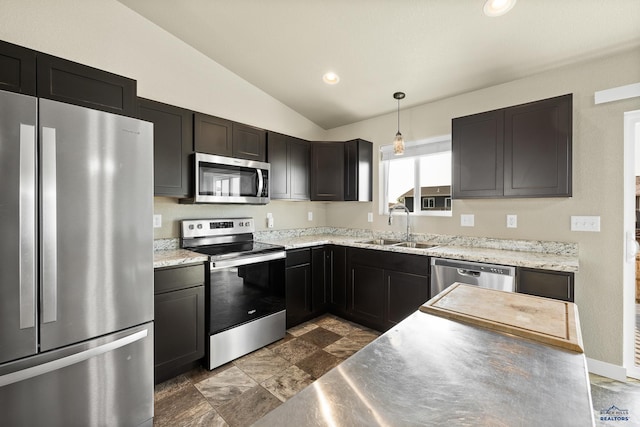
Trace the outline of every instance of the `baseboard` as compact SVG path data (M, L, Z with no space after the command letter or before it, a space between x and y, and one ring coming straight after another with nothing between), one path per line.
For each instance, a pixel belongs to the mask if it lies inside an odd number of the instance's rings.
M626 382L627 378L627 370L622 366L600 361L595 359L586 358L588 370L591 373L624 382Z

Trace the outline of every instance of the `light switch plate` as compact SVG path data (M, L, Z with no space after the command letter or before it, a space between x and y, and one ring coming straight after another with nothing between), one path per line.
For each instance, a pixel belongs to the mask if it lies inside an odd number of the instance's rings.
M600 232L600 216L571 216L571 231L581 231L596 232Z
M162 215L158 214L154 214L153 217L153 227L156 228L161 228L162 226Z
M517 228L517 215L513 214L508 214L506 217L506 224L507 228Z
M461 214L460 217L460 222L461 226L466 227L473 227L474 225L474 215L472 214Z

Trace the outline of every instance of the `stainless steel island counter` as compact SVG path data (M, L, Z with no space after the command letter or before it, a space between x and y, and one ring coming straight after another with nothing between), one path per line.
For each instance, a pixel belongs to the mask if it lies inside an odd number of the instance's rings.
M529 340L461 323L418 311L257 422L255 426L504 426L594 426L589 381L584 354L546 345Z

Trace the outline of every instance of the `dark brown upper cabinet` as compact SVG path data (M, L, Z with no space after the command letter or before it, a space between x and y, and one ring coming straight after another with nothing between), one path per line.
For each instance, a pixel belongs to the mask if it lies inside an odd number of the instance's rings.
M504 119L502 111L492 111L454 119L452 123L452 149L453 169L452 184L454 198L492 197L501 197L503 193L503 156L504 148L503 127Z
M224 119L196 112L194 115L194 150L198 152L232 157L232 122Z
M108 112L137 118L138 109L136 99L136 81L125 77L60 58L44 54L38 53L36 58L37 66L37 95L40 97Z
M311 146L311 200L324 201L372 201L372 175L373 153L372 143L361 139L356 139L351 141L341 142L313 142Z
M373 145L371 142L360 139L356 139L345 142L344 149L344 201L372 201L372 177Z
M193 144L192 111L166 104L138 97L139 105L139 118L154 123L154 196L189 197L191 193L191 175L192 163L190 159Z
M220 118L200 113L194 113L194 148L196 152L260 161L266 161L266 131L261 129Z
M557 97L473 115L452 119L453 198L546 197L570 197L572 193L572 94Z
M309 187L309 179L310 173L309 169L310 159L310 143L304 140L273 132L268 132L267 138L268 140L268 161L271 165L270 186L271 184L271 199L283 199L306 200L310 200Z
M311 147L311 201L340 201L344 200L344 142L312 142Z
M36 51L31 50L23 47L2 41L0 41L0 90L4 90L34 96L36 95Z
M234 122L233 127L232 156L233 157L266 162L266 131L258 128Z

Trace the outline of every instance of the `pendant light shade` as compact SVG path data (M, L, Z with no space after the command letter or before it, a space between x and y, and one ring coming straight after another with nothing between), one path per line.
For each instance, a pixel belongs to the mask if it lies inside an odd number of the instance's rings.
M398 122L398 129L395 138L393 142L393 150L395 155L400 155L404 154L404 146L405 146L403 137L400 131L399 120L399 108L400 100L404 98L405 94L402 92L397 92L392 95L398 102L398 108L397 112Z

